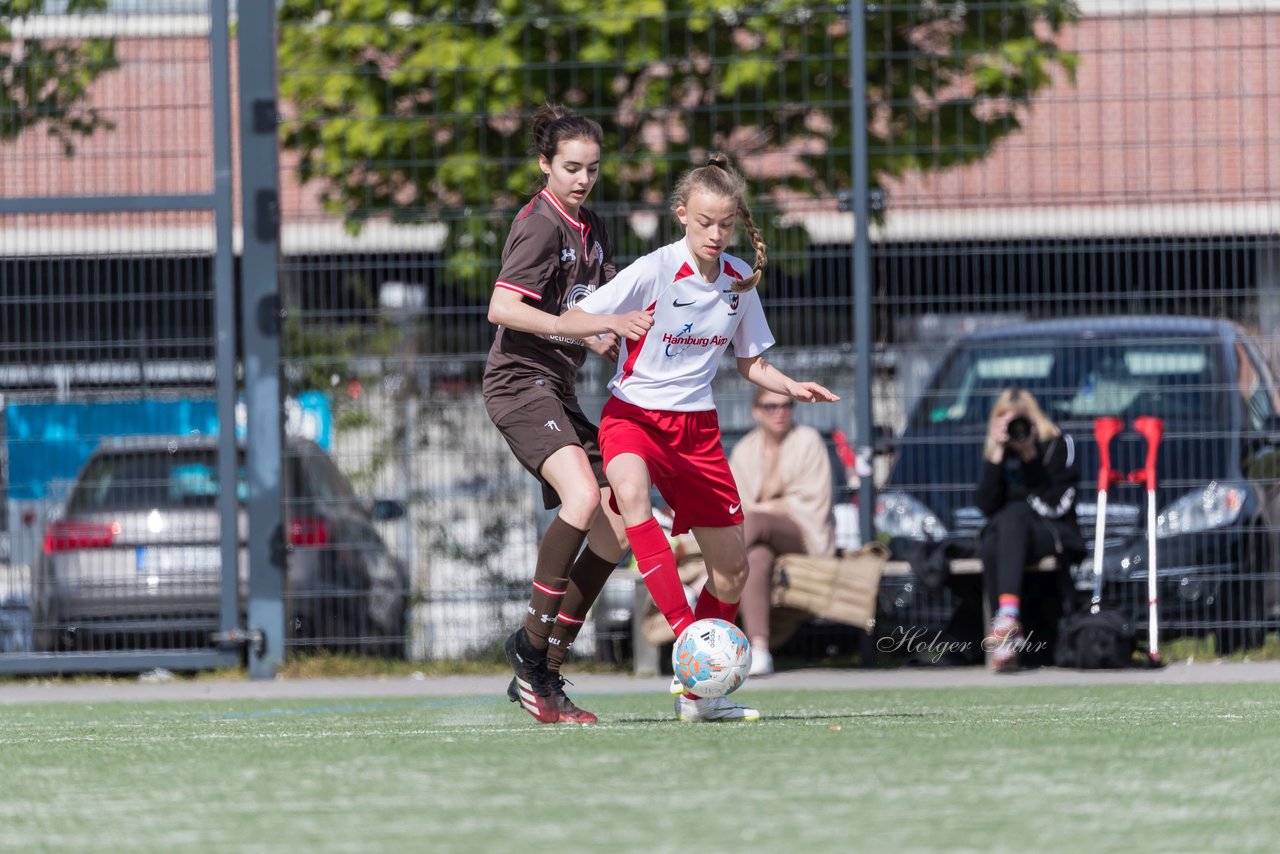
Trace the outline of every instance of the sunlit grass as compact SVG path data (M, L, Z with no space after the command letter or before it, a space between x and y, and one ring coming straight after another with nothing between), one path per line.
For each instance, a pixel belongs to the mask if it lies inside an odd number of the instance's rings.
M580 694L574 698L602 716L591 726L542 726L501 697L417 696L257 700L206 698L177 702L71 702L0 706L0 775L12 782L0 804L0 847L17 851L578 851L640 852L696 850L753 852L938 851L1273 851L1280 828L1274 809L1280 782L1265 758L1280 752L1280 718L1274 714L1274 686L1264 684L1011 686L999 688L741 692L765 717L752 724L697 725L675 722L666 692Z

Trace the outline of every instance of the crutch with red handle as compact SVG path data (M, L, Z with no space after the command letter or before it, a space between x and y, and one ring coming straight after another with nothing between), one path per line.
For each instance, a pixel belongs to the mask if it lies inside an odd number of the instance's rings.
M1105 532L1107 497L1109 487L1122 479L1120 474L1112 470L1110 460L1110 445L1113 438L1124 430L1124 425L1120 418L1111 416L1094 419L1094 432L1098 451L1099 463L1097 510L1095 532L1093 573L1094 571L1094 586L1090 606L1091 613L1098 613L1101 608L1103 573L1104 538Z
M1156 466L1158 451L1163 431L1162 419L1152 416L1141 416L1134 420L1133 429L1145 438L1147 446L1145 464L1143 469L1130 473L1128 480L1132 483L1145 484L1147 497L1148 570L1147 577L1149 619L1148 632L1148 656L1152 662L1160 662L1160 655L1158 645L1158 599L1156 537L1157 511L1156 502L1156 489L1157 483Z

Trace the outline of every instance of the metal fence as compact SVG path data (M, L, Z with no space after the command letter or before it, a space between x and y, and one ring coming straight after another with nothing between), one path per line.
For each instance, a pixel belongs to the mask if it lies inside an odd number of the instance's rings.
M696 3L654 14L607 5L592 15L510 12L498 4L349 4L286 0L278 11L278 111L282 416L287 436L311 438L342 475L320 501L284 472L289 650L336 649L444 660L488 654L522 614L544 514L535 487L486 418L478 388L493 330L485 315L508 223L538 185L527 120L543 100L565 102L607 128L601 179L588 203L606 219L621 265L679 235L665 202L677 174L722 149L745 171L771 259L762 292L783 369L824 382L844 397L840 406L800 408L796 419L873 446L862 419L883 431L874 468L881 499L907 496L940 543L972 539L972 480L992 390L1012 383L1033 386L1082 448L1082 525L1093 538L1094 415L1165 417L1160 473L1162 619L1170 633L1230 635L1231 648L1256 644L1276 622L1276 481L1271 469L1280 400L1273 381L1280 268L1280 162L1273 143L1280 121L1280 8L1265 0L1130 3L930 2L836 5L767 2L729 10ZM113 395L149 399L156 388L209 384L213 342L241 325L210 324L219 293L209 213L30 210L14 199L79 192L120 196L174 191L173 173L206 193L213 158L200 36L155 13L150 38L115 40L120 66L91 85L92 98L117 125L95 131L67 158L30 130L5 143L13 174L55 174L58 186L3 189L5 414L29 392L15 377L43 376L39 402L99 400L78 390L108 365L133 372ZM1108 515L1108 595L1145 622L1145 500L1138 486L1122 485ZM879 631L946 625L970 588L928 589L908 574L885 580ZM579 655L625 656L634 576L620 569L575 649ZM856 207L870 209L868 341L857 338ZM749 387L727 368L715 390L726 433L749 428ZM25 565L21 531L41 531L56 502L27 513L8 478L10 566ZM1098 327L1097 319L1150 316L1230 320L1238 328ZM854 85L865 67L869 187L858 192ZM603 405L609 366L590 360L578 388L589 415ZM972 336L1050 318L1064 329L1032 329L1032 349ZM844 494L840 538L855 543L863 525ZM1140 468L1141 443L1127 434L1117 451L1126 470ZM310 574L360 579L342 589L301 583ZM913 549L911 532L893 531L896 561ZM9 418L8 472L21 449ZM860 345L871 388L856 383ZM48 471L42 490L75 476ZM1071 580L1087 584L1092 564L1082 562ZM290 437L284 460L308 458Z
M165 21L42 14L4 19L5 97L0 119L6 150L0 213L0 392L3 396L4 540L0 670L22 672L212 667L237 663L239 654L210 640L238 626L235 490L219 496L218 483L236 480L234 433L216 428L234 423L234 339L214 330L233 330L232 207L228 4L213 0L185 40L175 42ZM181 98L157 97L156 80L175 80Z
M1214 634L1220 652L1258 646L1280 615L1276 594L1275 415L1280 398L1274 379L1280 174L1270 136L1280 118L1280 93L1273 72L1280 55L1280 17L1273 3L1081 3L1082 19L1064 30L1056 43L1073 57L1019 115L1020 129L1002 140L992 155L942 172L910 174L887 184L887 210L874 247L877 343L895 355L897 463L880 493L882 519L889 504L935 522L936 548L970 552L975 523L972 492L988 412L1000 388L1017 385L1034 391L1053 419L1077 440L1082 471L1080 523L1092 550L1097 515L1098 462L1093 419L1119 415L1127 428L1112 447L1113 465L1126 475L1143 468L1145 448L1132 425L1142 415L1164 419L1156 482L1156 588L1164 637ZM1144 485L1113 485L1105 522L1104 600L1127 611L1140 631L1148 622L1149 533ZM958 592L977 598L971 581L958 576L938 592L915 585L893 597L897 619L911 623L910 602L923 606ZM1091 595L1093 551L1070 570L1078 601ZM884 65L915 60L883 53ZM1194 324L1191 318L1212 318L1232 325ZM900 556L912 537L903 529Z

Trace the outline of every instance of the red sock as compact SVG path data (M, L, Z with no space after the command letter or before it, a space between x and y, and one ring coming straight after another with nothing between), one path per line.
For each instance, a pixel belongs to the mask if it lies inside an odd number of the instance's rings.
M694 620L717 618L731 623L735 622L739 605L735 603L724 602L711 594L708 588L704 586L696 602L694 613Z
M675 557L665 532L655 519L651 518L645 522L626 529L627 537L635 556L638 568L647 590L677 636L693 619L678 572Z
M739 606L739 603L729 603L719 599L710 592L708 588L704 586L696 602L694 612L694 620L717 618L734 624ZM697 700L698 695L686 691L685 696Z

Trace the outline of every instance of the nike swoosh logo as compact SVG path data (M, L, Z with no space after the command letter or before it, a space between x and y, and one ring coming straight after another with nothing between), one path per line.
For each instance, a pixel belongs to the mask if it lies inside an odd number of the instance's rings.
M694 304L695 300L691 300L687 302L681 302L677 299L673 301L673 306L678 307L683 307L688 306Z
M741 505L737 504L733 505L729 508L729 513L732 514L736 513L739 509Z

